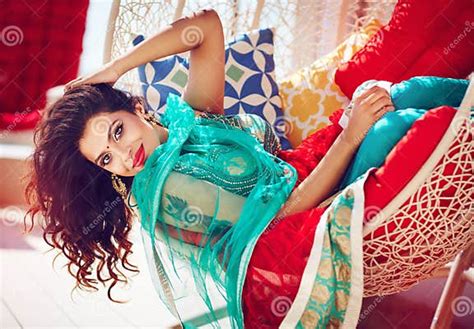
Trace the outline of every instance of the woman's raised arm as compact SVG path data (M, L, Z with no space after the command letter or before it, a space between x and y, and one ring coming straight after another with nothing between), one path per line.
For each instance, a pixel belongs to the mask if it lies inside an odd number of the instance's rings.
M286 202L275 217L286 216L299 212L307 210L317 206L334 192L334 190L344 175L347 168L352 158L370 127L388 111L393 111L394 109L389 93L384 89L378 86L373 86L354 100L354 108L347 127L341 133L337 138L321 161L291 194Z
M164 27L157 32L112 61L106 64L98 71L83 77L79 77L67 83L64 90L69 89L81 84L106 82L113 83L122 75L132 69L151 61L190 50L190 65L188 82L182 98L194 108L215 113L223 114L224 76L224 40L223 31L220 19L216 11L212 9L202 9L189 16L185 16Z

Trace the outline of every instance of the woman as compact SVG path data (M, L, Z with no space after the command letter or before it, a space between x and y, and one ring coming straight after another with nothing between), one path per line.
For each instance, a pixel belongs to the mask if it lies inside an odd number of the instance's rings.
M44 239L53 247L60 248L69 260L69 272L77 278L77 287L97 289L91 271L98 260L97 279L103 283L112 280L107 294L112 301L111 290L119 281L128 282L117 265L136 272L136 268L126 261L133 245L127 239L132 224L134 208L138 208L142 228L151 238L151 245L146 245L153 277L162 298L170 309L178 316L169 279L171 272L154 246L155 233L173 252L170 257L174 269L173 253L189 262L194 280L207 305L212 309L206 287L205 277L208 273L224 291L233 325L251 327L262 325L276 326L282 318L258 308L255 303L270 296L258 293L258 289L266 286L275 293L294 295L309 253L310 241L299 243L290 263L296 274L292 282L276 284L257 271L264 261L271 262L270 240L276 256L285 251L282 236L302 239L313 232L326 205L316 208L323 201L342 188L339 184L363 138L374 123L394 108L389 91L374 85L354 99L352 112L345 129L337 124L342 114L342 109L333 114L330 126L310 136L295 150L280 151L277 137L266 122L254 115L223 116L224 70L224 41L221 22L215 10L203 10L179 19L94 73L71 81L66 85L64 97L50 107L35 134L36 148L33 158L32 178L27 190L32 216L40 212L46 220ZM166 111L159 120L147 114L146 104L142 98L119 91L109 86L126 72L149 61L190 50L189 80L181 99L173 94L168 98ZM106 264L109 277L105 279L101 273ZM198 39L189 39L187 33L197 33ZM354 175L359 177L369 166ZM78 269L74 274L70 268L74 266Z

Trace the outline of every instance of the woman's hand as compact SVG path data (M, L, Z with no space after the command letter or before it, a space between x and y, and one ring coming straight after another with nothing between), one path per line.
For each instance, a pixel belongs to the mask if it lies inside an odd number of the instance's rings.
M354 105L347 126L342 133L343 140L358 145L361 143L371 126L387 112L395 110L389 93L385 88L374 86L363 93L354 100Z
M109 83L113 85L121 76L124 72L117 67L116 62L113 61L106 64L102 67L96 71L89 74L84 77L81 76L68 82L64 88L64 92L65 92L77 86L84 84Z

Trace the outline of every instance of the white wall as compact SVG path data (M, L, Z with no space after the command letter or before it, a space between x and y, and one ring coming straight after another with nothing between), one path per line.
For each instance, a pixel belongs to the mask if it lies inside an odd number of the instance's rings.
M86 20L86 28L83 40L83 52L81 56L79 68L79 75L83 75L95 70L101 66L103 62L103 51L107 26L112 0L90 0L90 2Z

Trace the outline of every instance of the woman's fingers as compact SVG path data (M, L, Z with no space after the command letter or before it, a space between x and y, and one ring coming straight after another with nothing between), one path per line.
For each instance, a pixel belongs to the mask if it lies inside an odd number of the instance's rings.
M378 112L387 107L393 107L393 105L390 98L388 97L381 97L371 105L371 109L372 113L376 114Z
M369 107L379 100L380 98L387 97L391 99L389 94L387 90L376 85L374 85L359 96L355 101L355 103L359 105L363 105Z
M375 85L365 91L357 97L354 101L355 105L358 105L366 101L367 99L368 98L377 91L380 87L379 87Z
M377 121L384 115L388 112L393 111L390 106L384 106L386 107L382 107L375 115L375 122Z
M386 90L379 87L376 90L368 96L364 101L364 103L371 105L372 105L378 101L378 100L383 98L387 98L391 99L390 96Z
M85 76L81 76L67 83L64 88L65 92L80 85L86 84L107 83L113 86L113 85L120 77L120 73L114 66L110 64L106 64L105 66L96 71Z
M74 79L67 83L64 87L64 92L65 92L71 89L77 85L80 80L82 80L82 76L81 76Z

